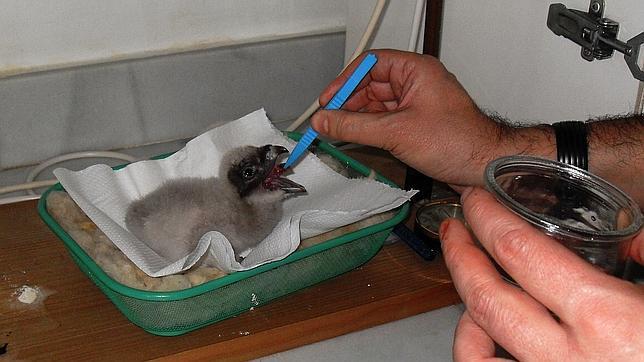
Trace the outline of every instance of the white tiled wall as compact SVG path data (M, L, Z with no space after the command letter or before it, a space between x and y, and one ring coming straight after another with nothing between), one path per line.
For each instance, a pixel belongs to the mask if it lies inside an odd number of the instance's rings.
M238 44L256 39L275 38L296 34L327 32L331 29L344 30L346 0L274 0L270 1L234 0L201 1L169 0L160 1L148 0L65 0L49 1L27 0L0 0L0 74L39 68L49 68L81 63L94 63L161 53L167 54L186 49L209 48L233 43Z
M98 150L115 149L159 141L189 137L200 133L209 125L233 120L263 106L273 121L293 120L317 97L319 93L338 73L342 67L344 52L344 33L331 34L222 48L121 62L101 64L11 77L0 80L0 169L35 163L62 153L84 150Z

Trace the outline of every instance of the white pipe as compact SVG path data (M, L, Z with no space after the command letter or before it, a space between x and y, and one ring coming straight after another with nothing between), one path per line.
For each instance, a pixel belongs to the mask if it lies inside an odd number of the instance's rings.
M426 2L425 0L417 0L416 2L414 16L413 21L411 27L411 34L409 40L408 47L408 51L412 52L416 52L417 50L420 31L422 27L421 24L425 10Z
M369 41L382 14L382 12L386 3L386 0L378 0L374 8L369 22L353 54L343 69L364 51ZM287 131L294 131L308 119L319 107L319 99L316 99L293 123L286 128Z
M40 195L22 195L24 196L20 196L1 198L0 201L0 205L15 203L25 201L37 199L41 198L40 197Z
M19 191L28 190L32 190L30 189L45 187L53 185L58 182L55 180L45 180L43 181L29 182L21 184L4 187L0 187L0 194L10 193ZM33 192L32 195L36 195Z
M37 199L41 196L37 194L32 189L50 186L56 184L57 180L54 179L38 181L34 181L40 172L54 164L69 160L83 158L111 158L118 159L130 162L134 162L139 159L126 154L109 151L88 151L86 152L79 152L60 155L45 161L32 169L27 178L27 182L20 184L3 187L0 187L0 195L3 194L26 190L30 195L10 197L0 199L0 205L29 200Z
M45 161L34 167L28 175L26 180L27 184L33 182L35 179L42 171L51 166L58 163L70 160L84 158L109 158L118 159L130 162L134 162L138 160L137 158L123 153L108 151L88 151L84 152L80 152L70 153L54 157ZM35 187L30 187L27 192L31 195L35 195L35 191L31 190ZM53 180L55 184L55 180Z
M382 12L386 3L386 0L378 0L374 8L369 22L355 50L345 67L361 54L365 49L368 43L371 38L377 24L381 17Z

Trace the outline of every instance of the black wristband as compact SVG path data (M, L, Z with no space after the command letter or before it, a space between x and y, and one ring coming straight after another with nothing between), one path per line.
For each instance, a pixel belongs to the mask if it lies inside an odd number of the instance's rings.
M555 132L557 147L557 161L572 165L588 171L588 153L587 130L585 122L577 121L565 121L552 124Z

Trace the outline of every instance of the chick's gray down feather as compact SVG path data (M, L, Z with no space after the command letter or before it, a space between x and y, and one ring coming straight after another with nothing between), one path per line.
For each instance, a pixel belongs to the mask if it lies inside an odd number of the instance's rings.
M258 245L273 229L282 217L282 201L288 193L306 191L302 186L282 177L280 172L275 174L275 163L279 155L288 152L285 148L280 146L267 145L262 147L247 146L235 148L224 155L219 172L219 177L205 178L182 178L165 182L157 189L132 203L128 208L125 220L127 229L160 255L171 261L178 260L194 250L199 239L208 231L219 231L229 240L238 260L241 253Z

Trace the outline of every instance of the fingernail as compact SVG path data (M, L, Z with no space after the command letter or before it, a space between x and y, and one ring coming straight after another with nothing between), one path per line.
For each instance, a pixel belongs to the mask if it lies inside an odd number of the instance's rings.
M312 119L312 124L317 131L323 134L328 134L328 129L329 127L328 122L328 118L324 116L320 116L313 120Z
M472 192L474 189L474 187L470 187L472 186L468 187L461 193L461 198L460 196L461 202L462 204L468 197Z
M439 238L442 244L444 237L444 236L449 226L450 221L451 220L447 219L440 224L439 229Z
M329 121L327 117L324 117L321 122L321 129L324 134L328 134L329 132Z

